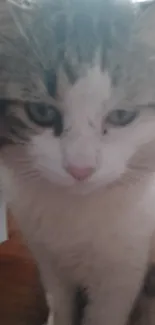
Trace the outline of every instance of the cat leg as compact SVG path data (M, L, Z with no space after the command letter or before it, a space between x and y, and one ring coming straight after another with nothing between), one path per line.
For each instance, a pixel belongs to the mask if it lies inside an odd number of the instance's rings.
M43 325L54 325L54 323L53 314L49 314L47 323Z
M73 311L74 291L72 287L67 281L62 271L56 267L54 262L51 261L51 257L45 248L41 246L41 247L33 249L34 255L36 259L42 283L47 294L47 304L49 308L49 317L47 325L53 325L52 322L56 325L72 325Z
M54 325L54 315L52 305L53 307L53 296L51 294L47 293L46 296L47 306L48 304L49 309L49 313L47 323L43 325Z
M62 284L62 283L58 285L58 281L56 280L57 285L53 286L52 285L53 289L51 291L52 293L47 295L47 301L49 309L49 313L48 320L46 325L72 325L73 313L73 296L68 287L66 289L66 285Z
M53 314L49 314L47 323L45 324L42 325L54 325L54 323Z
M139 295L132 312L129 321L128 325L155 325L155 234L153 234L151 241L151 247L149 255L149 264L147 272L145 277L143 287L142 285L142 290Z
M52 286L51 284L52 289L50 289L50 293L47 294L47 302L49 309L49 313L48 320L46 325L72 325L73 313L73 300L74 302L72 291L66 284L61 281L56 277L53 278L53 274L52 276Z
M130 320L128 325L154 325L155 323L155 264L151 264L153 265L150 265L149 269L145 278L144 284L141 292L138 298L131 314Z
M51 270L50 274L50 278L46 278L46 282L44 281L47 274L46 272L44 277L41 273L46 290L48 289L47 299L47 303L49 308L49 315L47 325L72 325L73 311L73 291L71 286L63 279L59 277L54 273L52 269Z
M72 325L73 309L73 296L72 291L64 282L63 284L61 280L54 289L53 292L54 312L54 325Z
M127 265L119 269L114 268L107 270L106 275L103 271L103 277L97 277L94 282L94 279L88 289L88 304L85 313L84 321L83 325L126 325L135 300L139 293L144 278L145 268L136 266L136 268L132 269L131 265Z

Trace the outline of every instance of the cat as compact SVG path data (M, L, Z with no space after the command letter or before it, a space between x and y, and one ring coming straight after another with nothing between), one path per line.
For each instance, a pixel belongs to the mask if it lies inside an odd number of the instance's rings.
M0 169L3 191L23 233L25 240L36 260L46 292L51 313L49 322L58 325L72 325L75 294L78 288L87 295L87 303L81 323L87 325L125 325L137 297L141 289L150 261L151 244L155 228L155 200L154 196L155 176L155 71L153 43L149 44L146 35L153 39L153 29L148 28L154 21L155 5L136 23L132 8L128 2L73 0L64 2L51 0L42 4L32 22L24 32L27 38L27 32L31 49L37 48L37 51L26 50L26 42L19 36L13 38L14 51L12 56L9 45L1 37L0 126ZM18 11L18 26L21 24ZM34 37L29 38L32 30Z

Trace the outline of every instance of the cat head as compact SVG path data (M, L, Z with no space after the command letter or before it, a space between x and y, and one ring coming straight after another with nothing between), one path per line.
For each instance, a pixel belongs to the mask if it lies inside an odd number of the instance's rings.
M44 70L45 92L39 99L35 95L35 90L33 100L24 99L12 100L4 99L0 101L0 124L2 125L0 133L0 155L2 163L11 168L23 177L31 176L31 171L55 185L63 187L89 190L115 182L128 172L136 159L137 155L143 158L142 152L155 140L155 121L154 96L155 76L153 50L137 37L138 31L128 48L127 41L129 35L126 31L126 38L122 36L122 31L120 22L125 21L123 13L123 20L119 20L119 24L115 24L117 20L116 15L107 21L99 16L100 11L98 6L98 19L94 21L91 16L84 14L88 21L87 26L81 18L84 11L73 18L78 18L78 24L73 23L70 32L74 30L79 37L74 39L72 33L70 46L52 69ZM86 28L81 29L81 25ZM145 161L147 169L146 157Z

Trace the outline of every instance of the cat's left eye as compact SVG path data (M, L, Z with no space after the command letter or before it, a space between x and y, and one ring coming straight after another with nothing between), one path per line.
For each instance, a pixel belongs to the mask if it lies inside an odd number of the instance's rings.
M112 110L114 111L110 112L106 118L106 122L114 126L125 126L132 122L137 116L138 112L134 110L135 111L129 111L121 109L116 109L118 110Z
M48 105L41 103L28 103L26 104L25 105L25 109L27 114L32 121L42 127L51 127L54 131L55 135L58 136L62 133L63 129L63 123L62 116L58 109L52 106L53 105Z

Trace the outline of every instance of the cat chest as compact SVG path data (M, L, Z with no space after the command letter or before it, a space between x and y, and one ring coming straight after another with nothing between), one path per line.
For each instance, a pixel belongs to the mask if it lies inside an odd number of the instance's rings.
M41 247L47 252L51 260L56 260L58 265L67 272L75 274L83 274L82 270L85 269L88 275L90 270L94 269L94 265L113 265L115 262L121 264L124 259L129 259L129 256L135 256L135 260L138 260L140 251L143 251L154 228L154 213L155 209L154 192L151 200L149 194L147 200L144 200L147 196L142 187L136 188L129 188L106 193L101 192L96 195L80 198L70 197L65 195L61 196L53 193L45 197L37 197L36 202L33 196L27 198L28 206L22 205L23 201L18 199L15 214L18 218L22 230L30 246ZM153 214L147 213L151 210ZM149 206L148 210L145 208Z
M48 216L41 219L40 224L40 229L35 230L35 225L34 223L33 240L37 243L41 243L56 260L60 267L69 270L78 270L84 267L90 272L92 265L99 264L102 259L105 264L121 261L125 258L129 259L129 255L134 255L137 260L139 253L148 241L151 231L150 232L149 218L145 214L141 206L137 200L127 200L124 195L124 200L119 201L117 197L112 201L105 201L103 198L99 200L94 200L78 203L80 202L68 202L55 205L55 201L51 200L52 206L52 213Z

